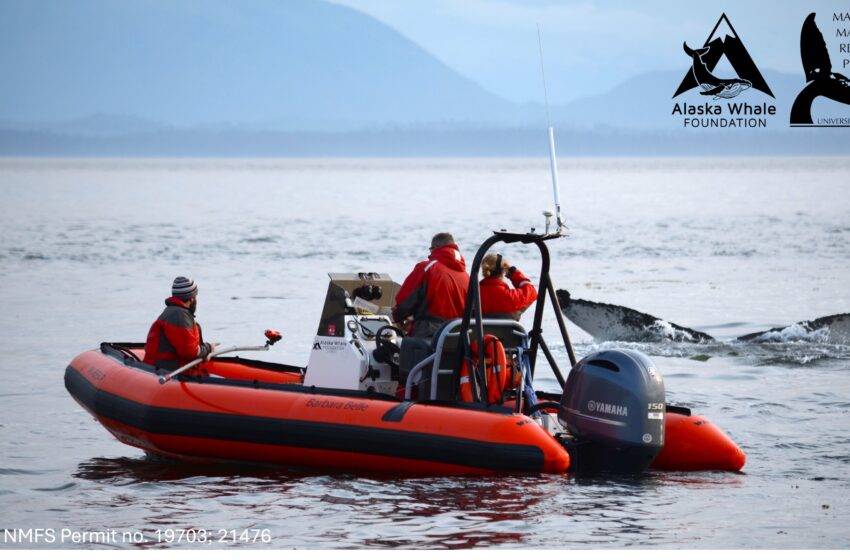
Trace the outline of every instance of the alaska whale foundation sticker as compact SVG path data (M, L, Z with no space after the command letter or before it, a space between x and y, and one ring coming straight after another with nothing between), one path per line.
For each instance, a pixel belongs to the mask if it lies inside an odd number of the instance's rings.
M680 117L684 128L765 128L768 124L768 117L776 115L776 105L765 101L753 103L744 99L753 97L753 89L772 99L774 95L725 13L723 12L702 47L691 47L686 40L683 45L684 54L690 59L690 66L673 96L674 99L693 89L698 89L701 97L706 99L700 103L676 102L672 110L672 115ZM724 57L731 68L730 74L721 74L717 65Z

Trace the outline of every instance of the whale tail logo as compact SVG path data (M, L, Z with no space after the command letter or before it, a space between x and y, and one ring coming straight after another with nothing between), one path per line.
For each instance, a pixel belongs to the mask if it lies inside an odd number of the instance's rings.
M814 101L821 96L842 104L850 105L850 79L841 74L834 72L825 41L821 32L815 22L816 13L811 13L805 20L801 30L800 44L802 64L807 84L799 93L792 106L790 120L791 126L813 126L811 111Z
M674 98L694 88L701 88L703 95L727 99L736 97L752 87L774 98L773 94L725 13L723 13L709 35L702 48L692 49L685 42L683 51L691 58L692 64L673 96ZM724 55L738 76L730 78L719 78L712 73L720 60ZM725 21L725 27L720 27Z

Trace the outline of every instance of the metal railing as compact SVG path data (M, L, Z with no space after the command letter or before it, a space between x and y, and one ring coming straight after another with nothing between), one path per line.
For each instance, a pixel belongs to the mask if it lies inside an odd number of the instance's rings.
M433 353L415 365L409 372L405 386L405 400L410 400L413 386L420 383L424 378L423 371L431 365L429 398L433 401L437 399L439 375L455 375L454 363L450 363L448 368L444 367L443 355L446 348L447 341L459 338L461 332L459 328L464 321L456 318L440 329ZM512 329L511 334L520 339L519 347L526 353L529 348L528 335L523 325L517 321L506 319L482 319L482 326L485 332L491 327L506 328ZM472 322L468 329L473 329L477 323ZM485 388L486 391L486 380L484 380ZM453 347L452 353L457 349ZM454 355L449 353L449 357Z

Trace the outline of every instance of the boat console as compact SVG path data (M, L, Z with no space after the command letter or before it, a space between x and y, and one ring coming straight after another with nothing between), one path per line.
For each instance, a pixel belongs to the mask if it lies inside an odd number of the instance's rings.
M326 388L361 390L395 395L399 382L397 358L401 332L392 325L391 309L400 286L385 273L367 272L352 273L331 273L329 284L318 328L310 354L303 385Z

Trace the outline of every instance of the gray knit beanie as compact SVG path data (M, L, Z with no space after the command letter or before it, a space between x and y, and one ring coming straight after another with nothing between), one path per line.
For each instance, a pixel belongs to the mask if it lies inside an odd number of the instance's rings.
M197 284L191 279L187 277L179 276L174 279L172 286L172 296L176 297L184 301L188 301L197 295L198 291Z

